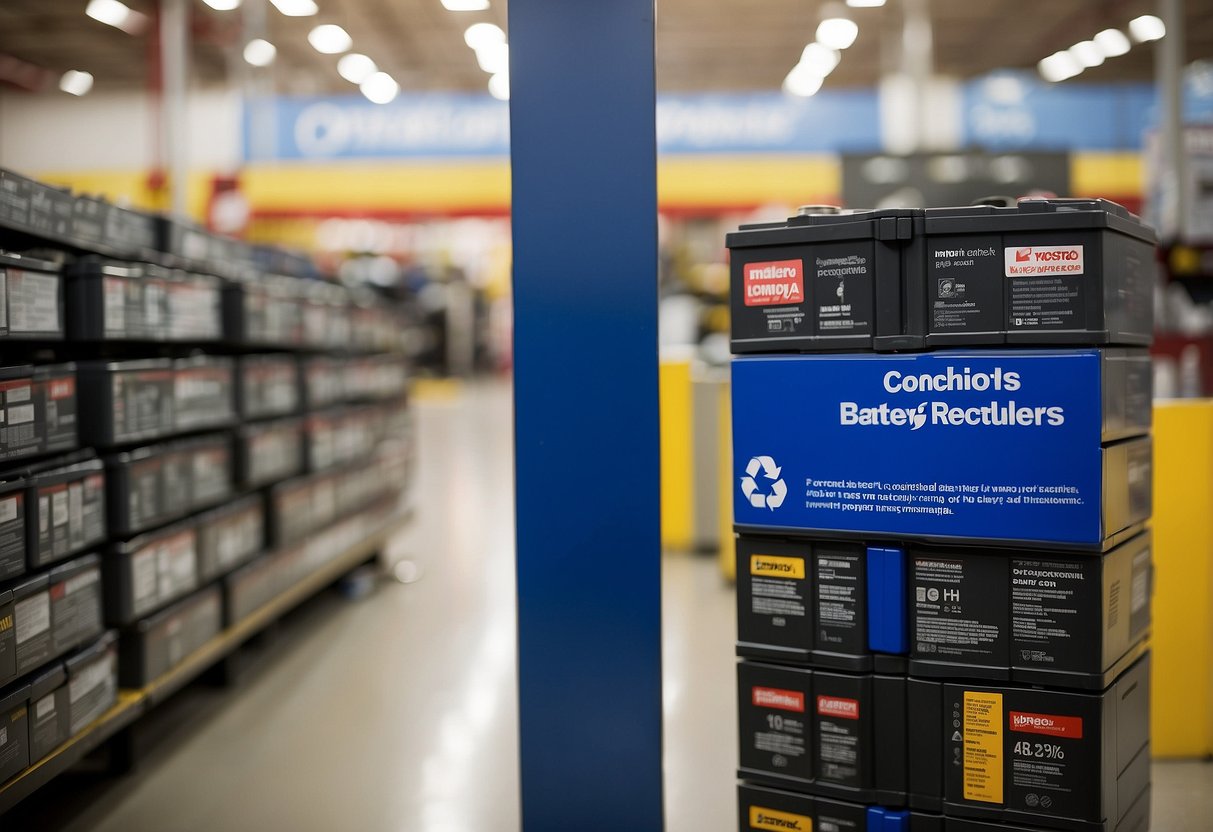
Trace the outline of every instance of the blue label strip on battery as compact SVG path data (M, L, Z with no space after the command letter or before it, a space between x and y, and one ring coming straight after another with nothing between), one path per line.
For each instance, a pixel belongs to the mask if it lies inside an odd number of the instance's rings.
M907 654L909 647L906 591L905 556L901 548L869 547L867 553L868 629L869 649L874 652L894 654Z
M910 819L909 812L905 810L892 810L881 807L869 807L867 811L867 821L866 832L909 832L910 826Z

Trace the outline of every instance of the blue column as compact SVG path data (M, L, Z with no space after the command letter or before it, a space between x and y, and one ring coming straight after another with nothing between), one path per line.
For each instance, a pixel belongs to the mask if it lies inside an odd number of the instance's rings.
M522 815L525 832L569 829L641 832L662 829L659 478L658 426L656 182L653 0L509 0L514 261L517 568Z

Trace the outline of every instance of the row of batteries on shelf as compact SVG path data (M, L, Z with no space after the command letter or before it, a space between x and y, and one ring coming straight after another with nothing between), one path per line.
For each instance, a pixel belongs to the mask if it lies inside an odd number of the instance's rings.
M784 222L745 226L727 237L731 258L733 445L738 579L739 829L835 832L1146 832L1150 813L1149 696L1152 484L1150 343L1156 262L1154 233L1121 207L1104 201L1043 199L946 209L843 212L809 207Z
M229 626L236 625L393 520L410 465L407 363L399 353L402 325L395 312L372 296L306 277L308 262L280 251L254 249L202 230L82 197L0 170L0 249L21 249L33 255L0 251L0 339L8 356L23 356L28 363L0 368L0 786L88 727L116 701L118 687L149 686Z

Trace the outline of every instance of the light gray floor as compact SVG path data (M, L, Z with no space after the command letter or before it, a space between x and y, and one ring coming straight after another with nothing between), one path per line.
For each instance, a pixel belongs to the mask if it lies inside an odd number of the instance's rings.
M488 385L468 388L455 399L432 401L419 406L421 458L416 499L418 522L395 548L422 568L422 580L408 585L386 584L368 599L351 603L331 593L287 621L267 663L234 691L192 689L157 713L149 727L158 740L138 774L121 780L69 778L30 800L18 815L0 819L0 830L61 829L77 832L330 832L512 832L517 829L511 430L508 386ZM734 829L734 599L710 558L671 554L664 562L664 629L667 821L670 832L729 832ZM1155 765L1155 832L1209 832L1213 827L1213 766L1201 762Z

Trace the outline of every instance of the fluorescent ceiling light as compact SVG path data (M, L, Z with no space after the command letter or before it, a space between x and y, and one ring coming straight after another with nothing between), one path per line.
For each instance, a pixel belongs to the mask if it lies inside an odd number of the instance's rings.
M377 71L377 67L374 61L365 55L357 53L345 54L338 62L337 69L340 76L353 84L360 84Z
M391 76L384 72L375 72L361 82L360 89L364 96L374 103L381 104L387 104L396 98L399 92L399 85Z
M490 6L489 0L441 0L443 7L449 11L457 12L466 11L482 11L487 10Z
M85 71L69 70L62 75L59 84L61 90L74 96L82 96L88 93L92 88L94 81L93 75Z
M252 66L263 67L272 64L276 57L276 47L265 39L254 39L247 43L243 51L244 60Z
M352 45L352 40L349 34L341 27L333 24L322 24L312 29L308 35L308 41L317 51L323 54L338 54L349 50Z
M799 64L806 70L823 78L828 75L837 66L841 59L840 53L817 42L813 42L807 45L803 51Z
M1089 40L1077 43L1068 50L1082 68L1089 68L1099 66L1104 62L1105 58L1103 52L1094 41Z
M203 0L203 2L211 8L217 11L229 11L234 10L240 6L242 0Z
M881 7L885 5L885 0L846 0L846 5L853 8L870 8Z
M822 76L813 73L798 63L788 74L783 83L783 90L789 94L801 97L808 97L813 95L821 88L823 81Z
M148 20L147 16L130 8L118 0L90 0L86 8L85 12L88 17L121 30L130 34L138 34L145 26Z
M858 24L846 18L835 17L822 20L816 31L816 40L823 45L832 49L842 50L847 48L854 43L858 34Z
M498 100L509 101L509 79L508 72L500 72L493 75L488 82L488 89L491 95Z
M506 43L488 45L476 50L476 55L478 64L482 70L492 75L508 71L509 63L509 48Z
M312 16L317 14L319 10L314 0L270 0L271 4L283 15L293 17Z
M488 45L505 43L505 34L501 28L491 23L477 23L472 25L466 30L464 38L467 45L474 50L479 51Z
M1082 67L1074 56L1069 51L1059 51L1038 62L1038 69L1042 77L1047 81L1056 83L1073 77L1081 73Z
M1165 23L1158 17L1153 15L1143 15L1132 20L1129 24L1129 29L1133 39L1139 42L1147 42L1160 39L1166 35Z
M1109 28L1097 33L1092 40L1100 49L1105 57L1116 57L1127 53L1131 47L1129 39L1118 29Z

